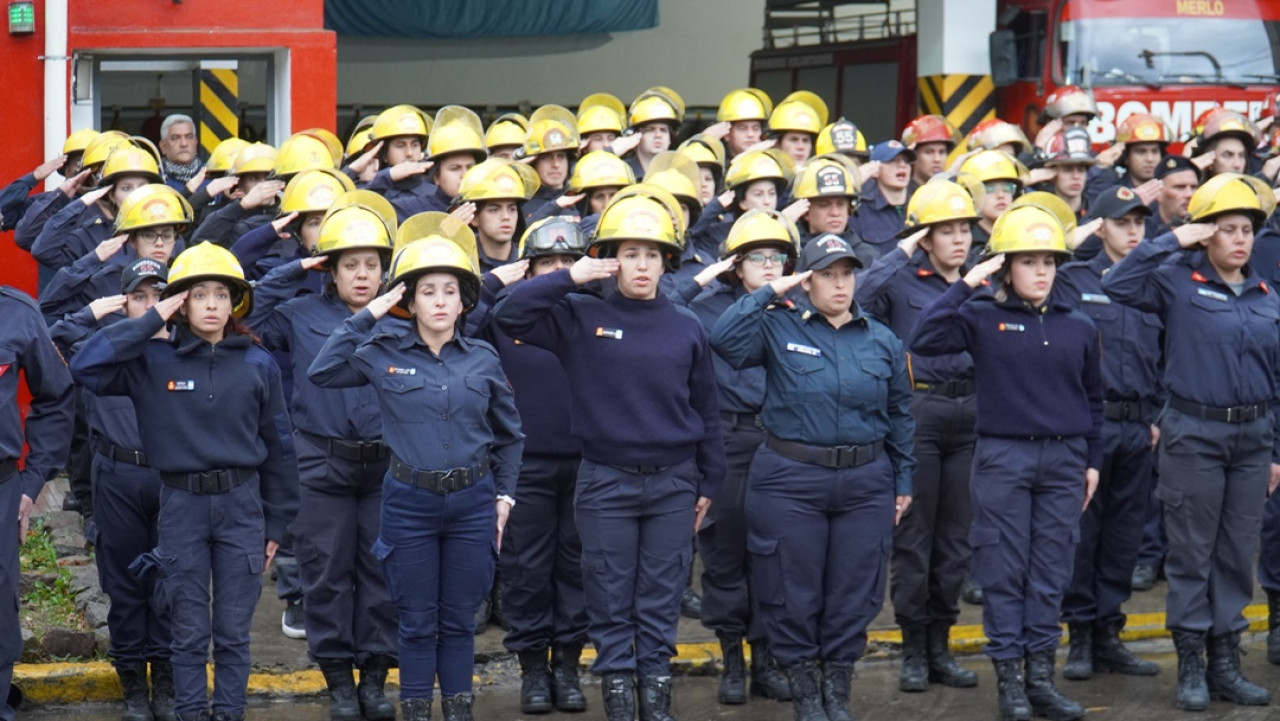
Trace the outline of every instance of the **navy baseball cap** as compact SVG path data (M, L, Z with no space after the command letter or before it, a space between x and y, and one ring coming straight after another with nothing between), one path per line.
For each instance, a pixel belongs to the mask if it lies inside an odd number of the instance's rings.
M1101 218L1118 219L1135 210L1139 211L1144 215L1152 215L1152 210L1144 204L1136 192L1127 186L1117 185L1102 192L1093 202L1089 210L1089 218L1094 219Z
M167 284L167 277L168 269L165 264L151 258L139 258L130 263L123 271L121 275L122 293L127 294L132 292L145 281L151 279L157 279L156 290L163 290Z
M906 153L908 162L914 162L916 155L914 151L907 147L897 140L888 140L875 145L872 150L870 156L870 161L881 162L886 162L891 161L901 155Z
M851 259L855 268L863 267L862 261L855 255L847 242L839 236L828 233L815 238L805 245L801 252L796 272L800 273L811 270L821 270L844 258Z
M1169 155L1162 158L1155 171L1154 176L1157 179L1162 179L1167 176L1176 173L1189 170L1195 172L1198 179L1200 174L1200 169L1188 159L1182 156L1177 156Z

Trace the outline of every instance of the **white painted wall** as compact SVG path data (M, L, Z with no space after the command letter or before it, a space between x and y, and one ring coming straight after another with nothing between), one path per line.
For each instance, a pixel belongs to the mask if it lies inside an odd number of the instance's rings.
M918 41L918 75L927 76L947 74L985 75L990 73L989 34L995 30L996 12L996 0L920 0L916 9L918 33L920 38L937 38L937 41Z
M338 37L338 100L341 105L358 104L377 106L406 102L427 106L461 103L479 111L490 105L538 104L553 103L573 105L592 92L612 92L626 103L649 86L666 85L680 92L690 106L716 106L726 91L747 85L750 53L761 47L764 0L660 0L660 24L654 29L620 33L551 37L444 40Z

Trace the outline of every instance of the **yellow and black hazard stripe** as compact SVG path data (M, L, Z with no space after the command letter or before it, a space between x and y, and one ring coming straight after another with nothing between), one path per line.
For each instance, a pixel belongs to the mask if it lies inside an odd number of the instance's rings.
M995 116L994 85L989 75L950 74L919 77L920 105L923 113L942 115L965 136L982 120Z
M238 136L239 127L238 75L235 69L216 69L202 68L200 72L199 94L200 98L200 144L206 153L212 153L213 149L223 140Z

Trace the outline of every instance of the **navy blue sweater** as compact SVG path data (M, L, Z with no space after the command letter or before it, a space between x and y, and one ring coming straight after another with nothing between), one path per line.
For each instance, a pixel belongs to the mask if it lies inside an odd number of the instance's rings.
M702 325L692 313L676 306L660 294L654 300L634 300L615 292L605 298L579 292L567 269L515 284L495 309L495 321L503 332L556 353L572 381L572 432L583 441L583 457L607 465L674 465L695 456L702 476L699 496L714 497L726 471L713 360Z
M1013 295L1003 303L987 296L970 299L973 289L959 281L923 309L909 346L912 352L927 356L968 351L974 360L977 408L976 431L981 435L1021 438L1045 436L1084 436L1088 444L1088 467L1100 470L1103 456L1101 433L1104 390L1101 369L1101 345L1095 325L1086 315L1054 301L1036 310Z

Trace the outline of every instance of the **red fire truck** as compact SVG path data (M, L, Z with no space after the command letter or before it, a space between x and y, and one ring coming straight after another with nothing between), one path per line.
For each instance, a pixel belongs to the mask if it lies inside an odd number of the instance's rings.
M998 0L997 29L990 39L991 76L996 86L992 107L1000 118L1020 122L1033 133L1045 97L1061 85L1074 84L1092 88L1101 114L1090 130L1096 142L1105 143L1113 139L1116 125L1133 112L1148 112L1167 121L1180 138L1189 134L1194 119L1207 108L1224 104L1256 118L1263 105L1280 90L1280 0ZM776 96L806 86L833 102L833 107L865 128L869 141L894 136L917 112L915 11L906 10L869 14L857 11L856 3L767 0L764 49L752 54L752 81ZM975 113L970 126L983 119Z

